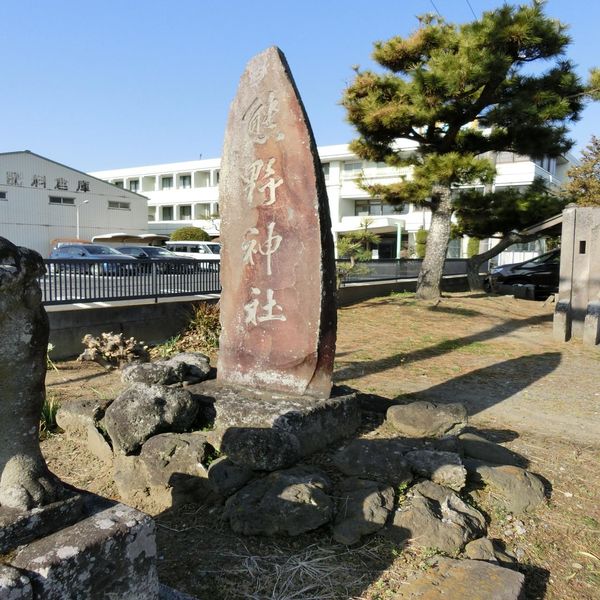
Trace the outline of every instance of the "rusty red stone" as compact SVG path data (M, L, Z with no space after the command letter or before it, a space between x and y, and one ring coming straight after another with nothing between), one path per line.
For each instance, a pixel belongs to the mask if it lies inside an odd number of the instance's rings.
M335 268L330 218L323 174L310 124L283 53L275 46L250 59L230 110L222 160L220 186L221 232L222 324L217 377L224 382L295 394L328 397L330 393L336 335Z

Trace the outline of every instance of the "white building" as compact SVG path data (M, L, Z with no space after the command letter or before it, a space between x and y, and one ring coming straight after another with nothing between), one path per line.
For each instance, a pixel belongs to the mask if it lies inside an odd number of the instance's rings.
M430 222L430 212L411 204L398 209L374 199L358 187L356 180L361 173L368 182L386 184L411 176L410 168L400 169L362 160L351 153L346 145L320 146L319 151L327 187L334 236L360 229L367 222L369 229L381 234L381 242L374 255L380 258L394 258L398 256L412 256L414 249L415 234L421 228L428 229ZM218 202L219 158L93 172L92 175L129 190L148 196L148 230L153 233L168 234L182 226L196 226L204 229L212 236L219 236ZM528 186L536 176L542 177L552 185L560 183L571 163L567 158L534 161L528 157L503 152L496 154L497 174L494 187ZM448 256L461 258L466 252L466 240L452 240ZM530 256L523 254L523 261Z
M0 235L19 245L35 249L46 258L52 248L54 239L89 240L96 235L117 231L134 234L147 233L147 199L140 195L116 187L104 181L28 151L0 153Z

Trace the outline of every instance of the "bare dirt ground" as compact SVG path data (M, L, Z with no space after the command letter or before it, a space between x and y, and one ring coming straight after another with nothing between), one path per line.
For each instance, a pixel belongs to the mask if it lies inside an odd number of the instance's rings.
M583 347L578 341L558 345L551 337L552 305L503 297L453 294L436 304L416 302L411 295L399 294L340 309L335 381L366 393L402 402L414 399L466 403L472 426L530 460L529 469L547 479L549 502L533 514L515 519L479 498L480 507L488 514L490 536L505 540L507 549L516 554L527 579L527 600L600 600L600 351ZM246 598L267 599L332 598L391 599L410 571L423 568L429 552L398 548L384 536L375 536L357 549L334 544L327 529L292 539L242 538L233 534L220 519L220 506L189 505L157 515L160 577L167 583L203 599ZM50 436L41 444L52 471L78 487L118 499L109 471L81 447L60 434ZM114 397L122 386L117 372L107 373L98 365L67 362L48 374L48 393L64 403L78 397ZM380 418L374 413L366 413L362 435L378 436ZM314 462L328 469L328 455L315 456Z

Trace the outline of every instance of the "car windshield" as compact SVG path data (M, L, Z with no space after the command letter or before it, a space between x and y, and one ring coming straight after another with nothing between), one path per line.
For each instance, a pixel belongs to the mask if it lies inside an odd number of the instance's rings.
M529 268L537 266L548 263L556 263L560 261L560 254L556 252L545 254L537 257L521 265L521 268Z
M206 245L213 254L220 254L220 244L214 243L208 243Z

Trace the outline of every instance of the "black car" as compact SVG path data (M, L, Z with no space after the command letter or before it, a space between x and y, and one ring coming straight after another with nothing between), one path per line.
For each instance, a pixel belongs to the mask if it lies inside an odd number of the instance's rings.
M134 273L136 261L132 257L124 254L108 246L93 244L64 244L53 250L48 258L63 262L50 262L50 272L61 270L71 270L69 265L75 265L78 271L95 275L117 275Z
M530 260L521 263L504 265L492 268L486 281L488 290L497 293L515 293L515 286L532 285L535 298L545 298L552 294L558 292L559 284L560 260L560 249L556 249Z
M165 273L184 273L193 270L194 264L193 259L183 258L164 248L153 246L122 246L117 249L122 253L128 255L139 261L139 265L147 267L148 272L152 267L152 263L156 263L158 272Z

